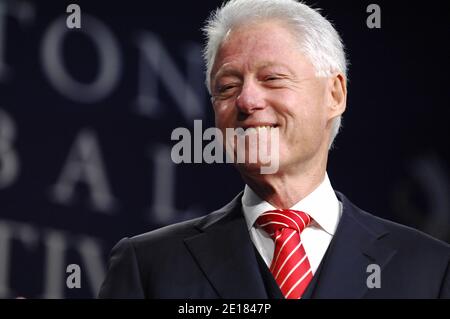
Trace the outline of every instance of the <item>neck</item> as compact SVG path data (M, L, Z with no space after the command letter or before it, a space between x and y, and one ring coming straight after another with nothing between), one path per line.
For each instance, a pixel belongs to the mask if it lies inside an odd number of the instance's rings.
M243 179L250 188L261 198L265 200L275 207L281 209L288 209L311 193L321 184L325 177L327 158L322 161L318 161L316 165L307 169L298 168L289 170L291 172L280 172L276 174L265 175L259 174L253 174L243 171L241 173Z

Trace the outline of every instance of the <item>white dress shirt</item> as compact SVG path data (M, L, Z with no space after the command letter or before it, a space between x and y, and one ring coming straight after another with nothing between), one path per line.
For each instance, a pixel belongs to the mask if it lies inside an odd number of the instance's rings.
M342 213L341 204L337 198L332 187L327 174L325 174L325 177L321 184L311 193L291 207L290 209L302 211L308 214L312 217L312 222L301 232L301 239L310 263L313 275L316 272L334 235ZM246 184L242 200L242 205L245 218L253 243L268 266L270 267L275 247L274 242L270 236L261 228L254 224L259 215L267 211L277 209L269 203L262 199Z

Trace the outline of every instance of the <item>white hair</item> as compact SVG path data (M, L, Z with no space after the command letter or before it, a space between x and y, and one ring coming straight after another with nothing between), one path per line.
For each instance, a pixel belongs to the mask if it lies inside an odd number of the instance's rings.
M330 22L316 10L296 0L230 0L224 4L210 15L203 30L207 38L204 50L204 57L206 64L206 83L209 93L211 93L211 85L210 81L211 71L219 48L229 30L236 26L250 23L261 20L277 19L285 23L299 40L301 52L308 58L315 68L317 77L327 77L337 71L341 73L347 78L347 62L343 44L339 35ZM341 116L334 118L330 142L330 149L341 125Z

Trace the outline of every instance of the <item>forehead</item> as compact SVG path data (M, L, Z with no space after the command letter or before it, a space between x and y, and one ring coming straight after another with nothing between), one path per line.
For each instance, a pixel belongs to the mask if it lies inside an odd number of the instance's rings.
M221 68L250 67L248 68L270 65L290 65L300 63L306 59L301 53L299 42L287 26L280 21L274 20L255 22L235 27L228 32L218 50L211 74L212 78Z
M256 21L241 25L236 26L227 32L218 51L220 52L225 52L233 48L249 49L253 47L266 48L280 45L285 46L294 46L295 42L294 36L286 24L277 20L267 20L265 21Z

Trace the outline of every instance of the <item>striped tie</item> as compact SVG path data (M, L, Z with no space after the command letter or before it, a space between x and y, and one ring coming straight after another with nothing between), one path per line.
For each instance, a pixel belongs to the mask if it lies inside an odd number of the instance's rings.
M311 219L309 215L301 211L287 210L276 210L268 211L260 215L257 220L257 225L264 229L271 237L275 242L275 249L271 265L270 270L279 286L286 299L299 299L307 287L313 276L308 258L301 241L300 234L303 230L310 223Z

